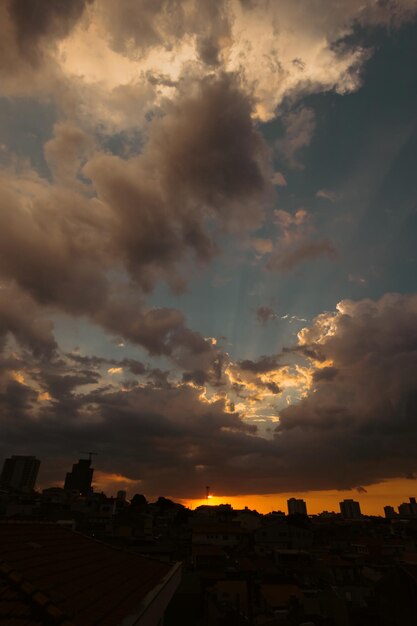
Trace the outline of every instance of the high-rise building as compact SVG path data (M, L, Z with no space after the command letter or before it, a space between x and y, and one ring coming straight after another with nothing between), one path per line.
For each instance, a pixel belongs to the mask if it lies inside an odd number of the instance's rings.
M389 505L388 505L384 507L385 518L390 519L392 519L398 516L398 515L395 511L394 507Z
M410 497L408 503L402 503L398 508L400 517L417 517L417 505L416 500L414 497Z
M288 513L289 515L298 514L307 515L307 509L305 501L302 499L291 498L287 501Z
M344 501L339 503L341 513L343 518L348 519L360 519L362 516L359 502L355 501L352 499L345 499Z
M85 495L91 492L91 487L94 469L91 466L91 458L89 459L80 459L77 463L73 465L72 471L67 473L64 486L64 489L68 491L78 491L80 494Z
M40 465L40 461L34 456L20 456L14 455L10 458L7 458L4 463L0 478L0 486L4 488L14 489L24 491L30 491L34 489Z

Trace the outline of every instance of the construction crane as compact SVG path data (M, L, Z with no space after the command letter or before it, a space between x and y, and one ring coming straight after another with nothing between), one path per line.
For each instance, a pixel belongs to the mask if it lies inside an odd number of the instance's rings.
M98 453L97 452L93 452L89 451L91 452L80 452L80 454L84 454L89 455L89 460L91 464L92 461L92 456L94 455L98 455Z

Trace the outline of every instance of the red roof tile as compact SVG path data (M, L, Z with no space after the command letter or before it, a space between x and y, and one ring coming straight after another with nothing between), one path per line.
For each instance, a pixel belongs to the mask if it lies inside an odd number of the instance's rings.
M75 624L84 626L117 624L137 609L145 596L170 573L171 566L128 552L119 550L55 524L17 523L0 523L0 560L5 566L0 574L0 621L9 624L32 626L63 623L66 618ZM35 615L41 611L44 616L50 614L43 622L38 620Z

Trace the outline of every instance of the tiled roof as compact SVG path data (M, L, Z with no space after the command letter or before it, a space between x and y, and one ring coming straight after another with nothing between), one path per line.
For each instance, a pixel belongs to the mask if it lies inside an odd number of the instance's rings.
M171 566L124 551L116 549L55 524L29 523L0 523L0 623L6 623L11 626L32 626L71 623L77 626L111 626L119 623L130 614L136 612L145 596L171 572Z
M36 606L35 602L28 603L25 593L15 585L2 573L0 573L0 623L7 624L11 626L43 626L44 622L43 618L44 614L41 608Z

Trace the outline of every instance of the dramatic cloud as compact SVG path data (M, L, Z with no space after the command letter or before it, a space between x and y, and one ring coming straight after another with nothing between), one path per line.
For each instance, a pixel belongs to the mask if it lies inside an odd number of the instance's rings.
M82 16L86 7L94 0L73 0L49 2L40 0L4 0L0 7L0 74L2 78L3 93L14 95L40 95L54 90L62 79L60 70L56 63L56 51L58 42L68 36Z
M82 15L86 5L94 0L70 0L54 2L45 2L41 0L32 0L28 2L24 0L8 0L6 4L13 23L17 42L20 50L32 63L37 61L37 56L42 54L39 46L46 39L61 39L68 35L71 30Z
M314 385L310 393L297 404L282 411L278 433L279 439L293 445L292 452L304 471L313 454L317 456L317 472L320 472L320 459L324 458L322 480L325 475L325 468L331 465L336 484L343 486L371 483L390 476L399 476L415 470L414 448L417 436L415 417L417 402L414 374L417 360L417 297L388 294L378 301L365 300L357 302L343 301L337 306L337 313L321 314L312 326L300 332L300 345L321 354L327 364L322 368L320 362L312 357L312 363L321 366L313 372Z
M3 373L0 397L2 426L2 450L7 451L17 445L45 457L69 458L74 451L92 444L100 453L100 467L103 471L123 474L128 480L140 481L145 493L188 497L199 494L202 484L214 484L218 493L269 493L282 491L337 488L355 488L391 477L410 475L416 471L415 448L417 437L415 414L417 403L414 374L417 363L417 296L386 295L379 301L340 302L336 313L324 313L299 334L300 348L322 353L325 361L310 356L310 365L304 373L305 386L302 401L275 412L275 420L279 419L273 440L260 436L244 415L238 415L226 396L234 393L246 395L249 405L279 396L291 373L289 365L282 365L278 355L226 365L229 384L226 395L207 397L198 386L165 378L163 386L149 369L127 361L113 362L112 369L130 370L130 379L123 374L120 382L106 378L108 363L75 355L43 361L36 357L23 360L11 356L0 363ZM292 381L300 388L302 369L297 378Z
M201 263L209 261L217 250L213 225L228 231L244 231L260 224L269 187L265 143L251 121L251 103L237 85L234 76L224 76L190 84L178 102L167 102L164 116L155 119L151 125L149 139L143 154L126 159L101 153L90 156L94 143L85 132L68 122L55 124L54 137L45 144L45 157L55 180L53 185L27 168L3 172L0 179L0 277L14 282L40 304L76 315L88 314L89 318L115 334L147 348L151 354L179 354L180 342L187 353L199 354L203 363L188 363L188 370L212 368L211 346L197 334L187 330L182 313L171 309L148 310L140 295L153 289L159 280L166 280L174 290L182 290L186 283L180 267L192 255ZM109 280L109 271L126 271L139 289L118 285L117 279ZM86 176L91 180L97 195L93 195ZM206 351L209 358L201 358Z
M248 359L242 361L238 364L242 370L250 371L256 373L264 373L272 371L278 369L279 355L273 355L271 356L263 356L255 361Z
M106 297L107 285L104 269L111 260L105 260L105 254L109 249L109 228L111 220L105 209L96 203L68 189L52 187L31 172L16 177L11 173L0 175L0 276L9 280L13 280L41 304L58 306L72 313L84 313L99 307Z
M287 276L264 274L255 299L241 307L249 275L261 269L287 271L317 258L335 259L335 247L319 229L320 219L303 206L313 194L328 201L345 198L329 174L298 196L293 189L303 170L303 156L321 122L321 110L303 97L326 92L350 93L360 88L362 68L372 52L362 45L362 30L377 26L395 28L416 17L417 1L344 0L336 3L301 0L219 0L101 0L6 0L0 4L0 74L6 123L20 130L16 142L1 141L0 202L0 416L3 454L25 452L55 459L58 468L81 449L98 448L104 476L123 476L126 484L140 484L144 492L186 497L199 493L203 484L217 484L216 490L231 494L362 486L389 476L414 475L415 433L416 297L388 295L378 301L340 302L336 313L324 313L299 333L299 343L279 350L284 341L274 309L259 303L274 302L266 291L267 280L284 290ZM206 279L207 265L215 259L243 272L235 311L249 311L265 329L250 323L259 337L271 339L272 355L258 357L250 342L228 348L232 333L206 320L204 331L198 332L198 314L207 296L189 306L191 325L180 308L185 290ZM65 335L74 319L91 329L92 353ZM234 292L220 294L207 278L208 297L218 309ZM297 304L281 320L306 322L291 313L307 309ZM344 268L342 277L365 285L361 277ZM36 105L42 124L29 114ZM105 332L118 340L109 347Z
M4 343L10 333L21 347L30 349L35 356L52 356L57 346L53 333L53 327L52 323L44 318L44 316L36 302L27 295L12 287L0 286L0 348L4 348Z
M361 84L361 68L371 53L350 37L358 26L384 26L395 28L413 19L417 10L417 0L389 0L383 2L352 0L329 4L326 0L319 0L313 5L306 0L282 0L278 3L261 0L242 2L238 0L137 0L103 1L77 0L46 2L38 0L7 0L1 6L1 53L0 71L3 76L3 87L10 93L34 93L52 96L67 109L76 107L84 119L125 128L144 123L146 113L158 106L163 96L172 97L183 77L189 74L203 78L218 70L239 74L242 85L255 97L257 118L264 120L272 119L285 98L296 102L303 95L333 90L341 94L355 91ZM131 106L132 99L137 102L137 107Z
M87 163L83 171L92 181L99 198L107 204L115 215L114 238L133 277L145 291L151 289L156 279L164 277L175 286L179 278L176 269L188 252L193 252L199 261L206 261L212 257L216 247L207 228L207 220L214 218L225 228L240 229L253 228L262 221L262 206L268 187L266 149L262 139L251 123L251 104L238 88L233 76L223 76L219 80L209 79L190 85L191 95L187 93L176 103L167 103L166 115L152 124L150 137L144 154L127 160L100 154Z

